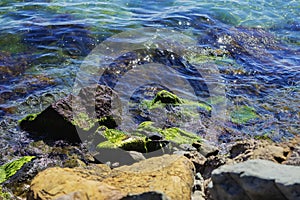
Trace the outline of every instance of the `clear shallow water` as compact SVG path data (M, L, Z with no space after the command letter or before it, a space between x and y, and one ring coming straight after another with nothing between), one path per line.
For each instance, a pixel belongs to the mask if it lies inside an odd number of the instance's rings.
M240 137L247 135L268 135L275 140L287 138L300 133L299 120L300 116L299 105L300 94L299 90L300 48L300 1L246 1L242 2L234 1L185 1L181 0L165 1L123 1L119 0L111 1L86 1L78 0L60 1L56 0L16 1L4 1L0 3L0 110L0 115L4 123L18 119L29 113L40 111L52 102L71 92L76 75L84 58L89 54L92 49L107 38L123 31L129 31L144 27L166 28L178 31L195 40L199 48L222 49L230 53L213 60L191 60L188 55L181 55L193 64L208 73L215 73L210 66L215 65L221 77L212 78L206 81L213 83L217 81L225 89L227 102L227 115L240 106L245 105L254 108L260 117L249 124L239 125L233 124L229 121L217 121L216 125L220 126L210 139L225 143L229 140L225 135L236 135ZM19 132L13 126L2 125L1 136L3 143L0 147L15 143L15 138L11 135ZM137 38L121 42L137 43ZM183 87L179 84L174 90L181 91ZM188 43L181 46L184 50L189 48ZM187 92L187 96L193 96Z

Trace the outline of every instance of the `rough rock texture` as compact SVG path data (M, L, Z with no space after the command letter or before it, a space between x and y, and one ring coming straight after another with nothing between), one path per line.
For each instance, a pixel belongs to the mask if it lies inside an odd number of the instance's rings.
M291 151L287 158L283 163L283 164L292 165L300 166L300 136L297 136L290 141L286 143L286 146L290 148Z
M30 115L20 121L20 128L29 132L33 135L41 135L50 138L54 140L59 139L63 139L72 142L76 142L81 141L82 138L78 136L78 132L85 132L94 130L100 125L104 125L110 128L115 128L117 119L119 115L118 106L113 106L113 103L117 103L117 94L113 92L113 90L106 86L98 85L94 85L82 89L77 96L70 95L52 104L39 114Z
M210 189L213 199L218 200L224 200L228 199L232 200L251 199L289 199L291 200L300 199L300 167L276 164L276 163L269 161L256 159L232 165L226 165L217 169L212 172L212 188Z
M249 140L237 142L232 146L229 152L230 154L230 158L235 162L240 162L245 161L251 159L263 159L272 161L278 163L282 163L288 158L291 153L290 144L277 144L267 140L259 140L249 139Z
M188 159L182 156L172 155L163 155L165 156L151 158L129 166L124 166L111 170L105 165L100 165L96 168L92 169L72 168L50 168L38 174L31 183L30 191L28 194L28 200L37 199L41 200L52 199L74 199L78 198L95 199L121 199L129 195L132 195L155 191L164 193L165 198L187 200L191 198L191 193L194 180L194 166Z

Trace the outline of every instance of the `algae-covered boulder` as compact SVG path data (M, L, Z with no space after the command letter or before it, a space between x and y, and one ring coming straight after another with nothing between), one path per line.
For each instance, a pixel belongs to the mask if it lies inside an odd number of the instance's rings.
M141 135L140 136L127 133L114 129L110 129L106 128L105 130L101 131L101 135L105 138L105 140L100 142L97 146L98 149L108 148L109 149L120 148L124 150L133 151L143 152L147 152L147 149L146 142L147 144L146 137Z
M197 135L193 133L186 131L183 130L179 128L175 127L167 128L163 128L165 129L155 127L155 126L154 122L147 121L142 123L141 123L138 128L138 132L150 135L150 134L155 133L159 133L165 140L170 141L175 144L191 144L195 142L200 142L201 140L201 138Z
M168 105L178 106L184 108L190 108L194 107L195 108L197 107L202 109L208 112L210 112L212 108L211 107L210 105L204 102L201 102L193 101L181 98L174 94L166 90L160 90L151 101L143 101L143 104L147 106L147 108L151 110L152 109L159 107L164 107Z
M162 90L157 92L155 96L151 99L145 99L137 103L139 105L132 106L132 113L135 118L140 123L144 121L151 121L159 123L162 128L164 126L169 127L184 126L191 122L199 121L200 115L204 115L206 117L211 117L212 106L205 102L197 100L190 100L181 98L167 90Z
M0 184L4 182L14 175L15 174L20 170L23 166L24 165L29 162L34 158L36 157L32 156L25 156L18 159L5 164L1 166L0 167Z
M40 113L27 116L19 122L21 129L27 131L35 136L42 136L52 140L61 139L73 142L78 142L84 139L86 133L95 131L100 125L104 125L110 128L115 128L119 119L119 115L120 111L118 106L113 106L113 103L117 102L117 94L109 87L101 85L94 85L81 89L78 95L70 95L50 105L50 106Z
M138 131L129 133L114 129L109 129L105 127L101 127L95 132L93 142L96 145L96 149L103 155L104 152L109 153L124 151L134 151L142 153L147 153L155 151L161 149L169 143L167 140L158 140L152 139L143 134L139 133ZM109 149L112 150L113 151L109 151ZM124 152L121 153L124 154Z

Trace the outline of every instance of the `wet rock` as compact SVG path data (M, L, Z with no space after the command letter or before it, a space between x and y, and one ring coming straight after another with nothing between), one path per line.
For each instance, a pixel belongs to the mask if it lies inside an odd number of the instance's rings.
M142 153L134 151L130 151L128 152L130 155L134 160L134 161L138 162L146 159Z
M151 100L147 99L140 100L132 104L136 104L136 108L131 108L131 110L134 110L134 116L138 119L143 119L143 121L152 121L156 123L160 127L177 127L184 124L194 120L197 120L201 117L198 115L202 114L208 117L211 113L211 106L205 102L196 101L192 101L187 99L180 98L174 94L166 90L162 90L157 92L155 96Z
M219 151L219 149L211 144L209 144L209 142L205 140L202 140L201 143L197 142L193 143L193 147L197 148L197 149L203 156L207 157L214 156L218 155Z
M0 83L2 83L8 80L8 78L13 78L11 77L17 76L23 74L26 69L30 67L30 64L29 64L32 59L30 56L26 55L19 54L15 54L13 55L7 52L1 52L0 50L0 76L2 77Z
M152 106L157 103L170 104L180 104L184 102L178 97L172 93L165 90L161 90L163 91L158 92L155 97L152 101L150 106Z
M127 133L114 129L109 129L105 128L105 130L101 131L100 130L100 135L104 137L106 139L103 141L99 142L99 144L97 144L97 148L100 149L106 148L111 149L120 148L124 150L131 151L136 151L144 153L147 152L147 143L146 138L147 137L134 135ZM102 129L102 127L99 128Z
M279 43L275 36L265 30L261 28L254 28L236 27L232 27L227 31L221 31L211 30L216 32L211 34L215 37L217 46L225 46L226 48L232 55L237 56L245 54L253 56L260 59L267 56L272 56L267 50L279 50L282 48Z
M36 199L55 199L64 196L63 198L67 198L65 194L71 196L81 195L85 196L89 199L120 199L124 198L128 195L139 195L142 193L157 191L164 193L166 198L188 200L191 196L191 191L194 180L194 166L188 159L182 156L170 155L166 155L159 157L151 158L129 166L124 166L111 170L105 165L97 165L98 170L86 169L75 168L71 169L67 168L50 168L38 174L31 183L30 190L28 197L29 200ZM84 194L75 193L77 192L83 193ZM155 197L158 193L154 193Z
M197 71L195 67L189 63L182 57L171 51L154 48L148 49L141 49L129 52L117 58L101 76L99 83L110 86L112 88L114 88L116 84L118 79L123 76L126 72L139 65L142 65L150 63L156 63L164 65L174 69L180 74L184 76L189 83L193 88L196 94L199 98L204 97L208 97L209 95L208 88L205 82L201 79L195 80L195 78L188 78L191 77L201 77L201 74Z
M300 198L300 167L277 164L273 162L264 160L252 160L232 165L225 165L213 171L212 176L212 187L210 191L214 199L228 199L232 200L237 199L288 199L292 200Z
M1 166L0 167L0 183L2 183L6 181L12 176L18 172L23 166L24 165L29 162L36 157L32 156L25 156L23 157L18 159L14 161L12 161Z
M115 128L117 125L119 111L117 106L112 106L113 102L117 99L117 95L109 87L98 85L94 85L81 89L78 95L70 95L52 104L39 114L29 115L20 121L20 128L30 133L34 136L42 136L48 139L56 140L61 139L73 142L79 142L87 137L89 132L95 131L100 125L104 125L110 128Z
M156 127L154 122L149 121L145 121L138 126L137 131L142 134L153 133L158 133L163 136L164 139L172 142L178 145L183 144L191 144L194 142L200 142L201 140L201 138L197 135L193 133L186 131L176 127L166 128L164 129Z

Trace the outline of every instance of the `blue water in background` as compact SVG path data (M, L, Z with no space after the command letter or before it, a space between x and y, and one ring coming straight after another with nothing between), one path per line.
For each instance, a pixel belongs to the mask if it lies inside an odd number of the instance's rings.
M254 107L261 116L260 120L247 126L239 127L223 121L227 127L225 132L252 135L262 135L267 134L275 140L292 137L300 132L299 121L300 115L299 104L300 94L299 90L300 48L300 1L265 1L251 0L242 2L233 0L227 1L214 0L206 1L171 0L160 1L150 0L146 1L128 0L94 1L72 0L42 0L28 1L1 0L0 5L0 76L0 114L2 118L2 135L7 135L7 129L14 133L18 133L17 129L6 124L27 114L40 111L46 107L52 102L64 96L72 91L73 83L82 61L95 46L111 36L118 33L144 27L167 28L186 34L198 41L200 46L212 48L220 48L216 42L223 33L234 34L237 26L246 32L249 30L262 29L276 39L285 49L269 49L267 54L257 53L253 49L265 47L254 47L247 55L231 57L228 65L223 63L219 67L224 76L224 83L227 92L226 97L230 101L229 110L236 105L245 105ZM5 136L9 140L14 140L12 136ZM243 69L240 75L237 69Z

